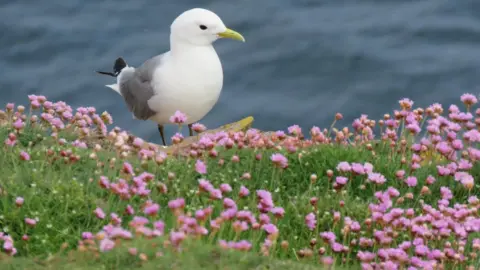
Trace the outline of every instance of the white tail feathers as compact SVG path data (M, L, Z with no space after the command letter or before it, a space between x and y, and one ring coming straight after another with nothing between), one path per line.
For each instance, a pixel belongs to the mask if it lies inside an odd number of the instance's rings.
M106 85L106 87L110 88L116 92L121 95L120 88L119 90L118 84L109 84L111 85Z

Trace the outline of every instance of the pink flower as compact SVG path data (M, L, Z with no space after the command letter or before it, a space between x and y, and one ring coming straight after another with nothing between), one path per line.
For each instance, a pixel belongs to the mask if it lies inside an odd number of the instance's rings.
M30 226L33 227L37 224L37 220L36 219L26 218L25 219L25 223Z
M350 163L342 161L344 162L340 162L337 166L336 169L340 172L350 172L352 168L351 169Z
M168 202L168 207L173 210L173 209L177 209L184 208L185 206L185 202L184 198L177 198L179 199L172 200Z
M379 173L369 173L368 176L368 180L374 183L378 184L382 184L386 182L386 178L382 175Z
M320 237L325 241L331 243L335 241L336 239L336 237L334 233L332 232L322 232L321 234L320 232Z
M469 189L473 188L474 184L474 180L473 176L465 172L459 172L455 173L455 179L456 181L460 181L467 189Z
M101 208L97 207L94 211L94 215L95 214L97 218L102 219L104 219L106 215L105 214L103 210Z
M314 213L310 213L305 216L305 222L307 226L310 230L314 230L316 226L316 217Z
M480 132L478 130L474 129L468 131L463 134L464 139L465 139L471 142L480 142Z
M470 106L477 103L478 102L477 98L473 95L468 93L464 93L466 94L461 95L461 100L465 105Z
M284 156L282 154L276 153L274 154L272 154L271 159L272 162L277 166L284 169L288 167L288 159Z
M17 197L15 201L15 203L17 207L21 207L23 205L24 201L25 200L21 197Z
M199 186L200 190L208 192L213 189L214 189L213 185L207 180L203 179L199 179Z
M144 142L142 139L137 137L137 138L134 139L133 144L134 146L139 148L143 146Z
M180 231L181 232L177 232L173 231L170 234L170 240L174 246L178 246L186 237L185 233Z
M334 261L332 257L328 256L325 256L321 258L321 260L322 264L328 266L332 265Z
M414 176L409 176L405 181L408 186L411 187L415 187L417 184L417 178Z
M125 213L128 215L133 215L135 212L132 206L131 205L127 205L126 210L125 208Z
M429 185L433 185L431 184L435 183L436 179L431 175L428 175L426 179L426 184Z
M336 253L339 253L343 251L343 245L339 243L335 242L334 241L331 245L332 250Z
M240 197L244 197L248 196L250 192L249 191L246 187L242 185L240 188L239 195Z
M411 109L411 106L412 108L414 102L411 100L407 98L402 98L404 99L399 100L399 103L402 109L407 110Z
M30 160L30 156L27 152L23 151L21 151L20 154L20 159L25 161L29 161Z
M21 119L17 119L13 124L13 126L16 130L20 130L23 129L25 125Z
M154 228L160 232L162 234L164 233L165 225L163 221L159 220L157 221L155 221L154 224Z
M363 165L359 163L352 163L351 166L351 170L356 174L362 175L365 174L365 169Z
M278 234L278 230L277 228L274 224L268 223L270 224L265 224L261 227L265 230L266 233L270 235L274 235Z
M186 122L187 120L187 118L185 114L177 110L170 118L170 122L174 124L182 124Z
M337 184L342 186L346 184L348 180L348 178L341 176L337 176L336 178L336 182Z
M83 232L82 235L82 239L93 239L93 234L90 232Z
M195 166L195 170L200 174L206 174L207 172L207 168L204 162L200 160L197 160Z
M133 172L133 168L131 164L127 162L124 162L123 165L123 172L126 174L133 175L134 171Z
M285 212L285 210L281 207L275 207L270 210L270 211L275 217L280 218L284 216Z
M157 215L158 211L159 211L160 207L157 203L154 203L150 205L146 207L145 206L144 212L146 215L153 216Z
M206 128L203 124L197 123L196 123L192 125L192 130L198 133L204 132L206 129Z
M228 193L232 191L232 187L228 184L226 183L224 183L220 185L220 189L222 193Z
M177 132L178 133L173 134L175 135L171 137L171 139L173 143L173 144L177 144L183 141L184 138L182 134Z
M104 238L104 239L100 241L100 245L99 248L101 252L104 252L112 250L115 246L115 242L107 238Z
M15 250L14 246L13 245L13 241L12 241L9 239L8 239L4 241L3 245L3 249L8 253L10 253Z
M293 125L289 127L288 128L288 132L293 135L297 136L301 134L302 130L301 129L298 125Z

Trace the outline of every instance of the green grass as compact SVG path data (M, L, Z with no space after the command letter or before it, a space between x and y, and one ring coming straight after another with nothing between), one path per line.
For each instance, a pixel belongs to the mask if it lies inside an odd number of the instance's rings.
M65 252L59 256L53 256L47 259L17 258L13 259L6 256L0 256L0 268L14 270L19 269L36 269L41 270L52 269L87 270L126 269L173 269L177 270L184 269L215 270L225 269L236 270L266 270L270 269L285 270L311 270L319 268L304 263L281 260L260 256L250 253L244 253L233 251L226 251L214 246L199 245L193 242L184 245L185 250L181 253L177 253L169 252L162 254L162 257L155 258L155 252L152 252L151 242L135 241L134 245L142 252L155 259L144 261L130 254L125 246L116 249L104 255L100 258L91 253L73 252Z
M13 147L2 147L0 158L0 229L13 237L18 251L17 258L0 260L3 269L131 269L139 264L139 259L130 255L123 248L100 254L98 259L78 259L85 255L77 250L69 257L67 253L76 249L83 231L97 232L109 223L109 213L122 215L128 203L134 207L137 215L143 215L140 208L146 199L135 196L127 201L98 186L99 176L106 176L112 181L126 176L120 173L125 160L130 162L139 174L144 170L155 175L155 180L148 185L151 190L150 199L161 206L159 216L150 220L163 220L166 224L166 234L175 224L175 218L167 206L169 200L181 197L186 199L186 212L194 213L197 209L211 205L215 206L213 217L220 215L222 202L211 201L205 196L197 196L199 178L207 178L217 187L222 183L229 183L233 188L232 193L225 196L236 200L239 209L247 209L257 213L256 207L255 190L263 189L271 191L275 205L284 207L286 215L275 222L280 232L277 242L267 257L258 255L266 234L261 230L250 230L236 234L228 223L215 236L202 238L183 254L171 254L157 243L166 256L154 260L152 255L142 266L147 269L311 269L318 264L320 257L316 253L310 258L298 258L297 251L309 247L312 238L318 239L316 247L325 246L317 235L323 231L332 231L341 236L341 225L333 223L332 212L339 211L343 217L348 216L362 224L369 215L368 205L374 201L374 192L390 186L397 188L401 194L412 192L415 197L393 205L404 209L412 207L419 213L420 200L434 205L439 197L439 186L450 186L454 192L453 202L465 202L469 195L478 194L480 190L478 184L470 193L449 177L438 177L437 182L430 187L432 194L422 196L418 195L427 175L436 175L435 164L424 166L414 173L420 183L414 188L409 188L401 180L395 180L395 172L400 169L409 170L409 162L403 165L400 161L403 156L409 160L411 153L392 155L390 149L380 144L374 146L375 153L364 146L321 145L292 154L283 153L288 157L289 167L284 170L275 167L270 160L270 154L279 151L242 149L220 150L218 158L205 158L209 173L203 176L197 173L194 168L196 159L167 159L164 164L159 165L152 161L141 162L137 157L129 157L123 160L114 151L99 151L94 159L90 157L92 150L60 145L40 129L26 128L19 137L19 145ZM374 166L374 171L383 174L388 180L384 186L375 186L365 181L366 176L351 176L348 185L338 192L334 191L326 170L333 170L337 177L336 165L342 161L363 163L368 162ZM232 240L246 239L252 242L253 250L247 253L219 251L217 244L219 239ZM311 231L306 228L304 217L310 212L314 211L308 200L313 197L318 197L316 230ZM93 212L96 207L101 207L108 216L105 220L96 219ZM247 198L237 198L240 185L246 186L251 192ZM68 150L81 158L73 163L60 154ZM33 229L25 225L24 217L39 218L38 223ZM21 150L27 151L31 157L31 161L23 161L18 157ZM162 194L156 187L159 182L168 186L168 194ZM15 199L18 195L26 200L22 207L15 207ZM10 130L4 126L0 130L0 138L6 138ZM471 175L480 175L480 167L477 162L471 171ZM134 246L151 246L151 241L142 240ZM59 137L73 139L72 134L59 132ZM123 224L126 228L131 217L123 216ZM251 174L251 179L241 179L242 175L247 172ZM230 160L236 154L240 159L239 164ZM281 241L289 242L288 248L281 248ZM27 241L20 240L25 233L31 238ZM318 177L315 182L310 181L313 173ZM150 254L155 254L154 248L146 249ZM65 243L69 245L65 251L60 248ZM364 231L365 236L371 236L372 231ZM263 155L259 161L254 157L258 154ZM221 158L226 162L222 165L217 164ZM51 256L55 258L50 262L44 261ZM347 236L343 241L347 243L351 240ZM355 263L347 268L359 266ZM41 264L32 259L37 257Z

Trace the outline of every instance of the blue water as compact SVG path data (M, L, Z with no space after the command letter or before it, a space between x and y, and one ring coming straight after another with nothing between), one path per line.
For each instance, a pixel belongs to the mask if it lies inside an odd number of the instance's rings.
M458 101L458 96L465 92L479 94L480 78L480 0L419 0L413 1L375 0L308 0L172 1L148 0L92 0L46 1L2 0L0 6L0 100L2 104L8 102L27 103L27 94L42 94L55 101L63 100L75 107L82 106L95 106L100 112L106 110L112 114L116 125L154 142L160 142L155 124L132 119L120 96L104 86L112 82L111 78L94 74L95 69L109 70L117 56L123 56L130 65L138 65L148 58L168 50L169 26L173 19L184 10L194 7L204 7L216 12L228 26L242 33L248 39L246 43L220 39L215 45L223 63L225 75L224 88L219 102L202 122L211 128L250 115L255 117L254 127L266 130L284 129L295 122L305 129L314 125L325 127L330 124L335 112L342 112L345 117L343 124L350 124L351 120L363 113L377 119L395 107L399 98L408 97L415 101L415 105L424 106L437 101L445 105ZM169 127L166 134L171 135L175 128Z

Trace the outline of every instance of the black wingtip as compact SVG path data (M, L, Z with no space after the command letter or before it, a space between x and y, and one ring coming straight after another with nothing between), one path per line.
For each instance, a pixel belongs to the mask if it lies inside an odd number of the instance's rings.
M96 72L103 75L107 75L109 76L116 77L119 75L123 68L124 68L128 65L127 64L123 58L120 57L116 59L116 60L113 67L113 72L97 71Z
M116 76L115 74L111 72L97 71L96 72L103 75L108 75L113 77L117 77Z
M120 57L116 59L113 69L114 70L114 74L118 75L121 71L121 70L127 66L127 64L123 58Z

